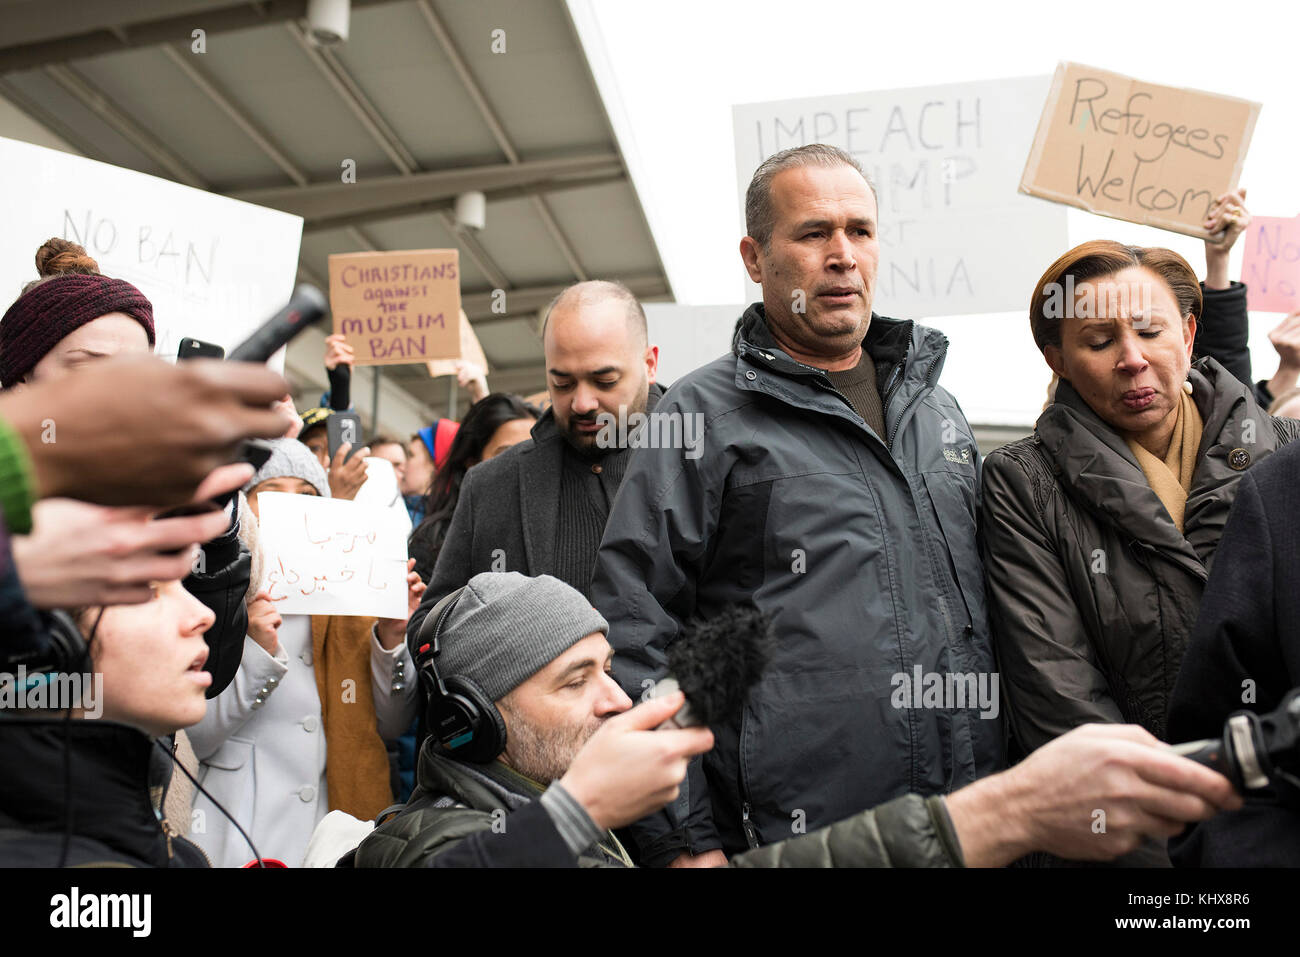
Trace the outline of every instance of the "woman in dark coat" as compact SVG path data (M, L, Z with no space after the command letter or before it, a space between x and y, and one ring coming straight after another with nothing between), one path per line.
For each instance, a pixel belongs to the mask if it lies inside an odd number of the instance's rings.
M985 565L1005 701L1016 742L1026 752L1087 721L1136 723L1165 739L1168 703L1218 542L1241 476L1298 434L1300 423L1267 416L1250 388L1212 359L1190 360L1202 306L1202 291L1186 261L1173 252L1097 241L1073 249L1048 268L1033 295L1030 320L1036 343L1061 381L1054 401L1039 418L1034 435L989 454L982 473Z

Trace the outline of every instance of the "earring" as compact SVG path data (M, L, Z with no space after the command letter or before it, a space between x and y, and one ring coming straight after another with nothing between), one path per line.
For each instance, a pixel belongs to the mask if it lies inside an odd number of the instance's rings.
M1184 392L1189 396L1193 395L1193 386L1190 380L1185 380L1182 386Z

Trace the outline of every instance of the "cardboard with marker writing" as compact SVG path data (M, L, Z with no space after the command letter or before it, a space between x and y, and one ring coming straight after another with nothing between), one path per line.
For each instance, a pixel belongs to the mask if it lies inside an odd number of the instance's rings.
M1254 217L1241 239L1243 248L1242 281L1247 286L1248 306L1251 311L1289 313L1300 309L1300 216L1292 218L1270 217Z
M454 359L461 355L461 337L459 329L460 293L458 251L452 248L402 251L335 254L329 256L330 300L335 332L343 334L355 352L357 365L378 365L420 363L435 359Z
M1116 218L1206 238L1202 223L1217 196L1236 188L1261 104L1216 94L1143 82L1123 75L1066 61L1058 65L1020 185L1021 192Z
M478 366L487 372L487 360L480 343L463 308L459 313L460 352L458 358ZM456 363L458 359L436 359L426 363L430 377L457 375Z

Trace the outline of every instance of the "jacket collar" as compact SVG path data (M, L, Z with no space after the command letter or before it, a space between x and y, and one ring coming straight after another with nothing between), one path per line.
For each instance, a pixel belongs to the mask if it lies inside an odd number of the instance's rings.
M861 422L849 404L833 387L824 369L798 362L777 346L769 328L762 302L752 303L738 321L733 336L733 353L737 358L736 386L742 390L766 393L787 403L845 418L862 428ZM936 382L946 357L948 339L939 332L910 322L873 314L862 347L874 361L883 400L887 435L882 437L887 442L902 429L913 408L913 399Z
M0 776L0 818L23 830L62 834L70 808L73 834L99 842L124 855L152 866L167 866L166 841L149 794L152 739L134 728L102 720L63 720L0 718L0 767L7 769ZM70 758L70 803L65 798L64 750L66 733Z
M1269 417L1261 410L1248 389L1214 360L1207 358L1194 363L1189 373L1194 398L1205 425L1185 516L1185 533L1180 533L1149 484L1124 438L1102 420L1067 381L1059 382L1055 402L1041 414L1035 431L1073 499L1138 541L1160 549L1202 579L1232 502L1231 487L1242 473L1228 465L1232 450L1246 448L1255 462L1272 453L1277 443Z
M519 454L527 457L519 463L519 491L522 520L522 529L526 566L529 574L536 575L552 571L553 546L558 534L559 494L566 442L555 419L553 408L548 407L531 430L531 441L523 444ZM663 388L656 383L649 385L646 410L651 412L663 396ZM610 454L627 454L625 450Z

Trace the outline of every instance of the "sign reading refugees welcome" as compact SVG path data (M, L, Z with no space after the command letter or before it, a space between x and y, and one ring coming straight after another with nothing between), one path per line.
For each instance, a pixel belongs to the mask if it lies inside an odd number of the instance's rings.
M461 355L459 266L457 249L334 254L329 257L330 299L335 332L343 334L355 352L357 365L420 363Z
M1236 98L1149 83L1074 63L1061 63L1057 68L1020 185L1022 192L1112 217L1206 238L1202 223L1217 197L1236 187L1261 104Z
M1066 211L1025 197L1016 190L1025 156L1034 136L1034 120L1048 91L1049 77L1042 76L846 94L736 106L732 110L742 228L745 193L756 168L767 158L784 149L818 142L839 147L855 158L873 180L878 196L879 262L872 306L880 314L909 318L1020 310L1043 265L1035 257L1007 255L1007 250L1063 250L1068 247ZM757 286L746 282L744 301L760 299Z

